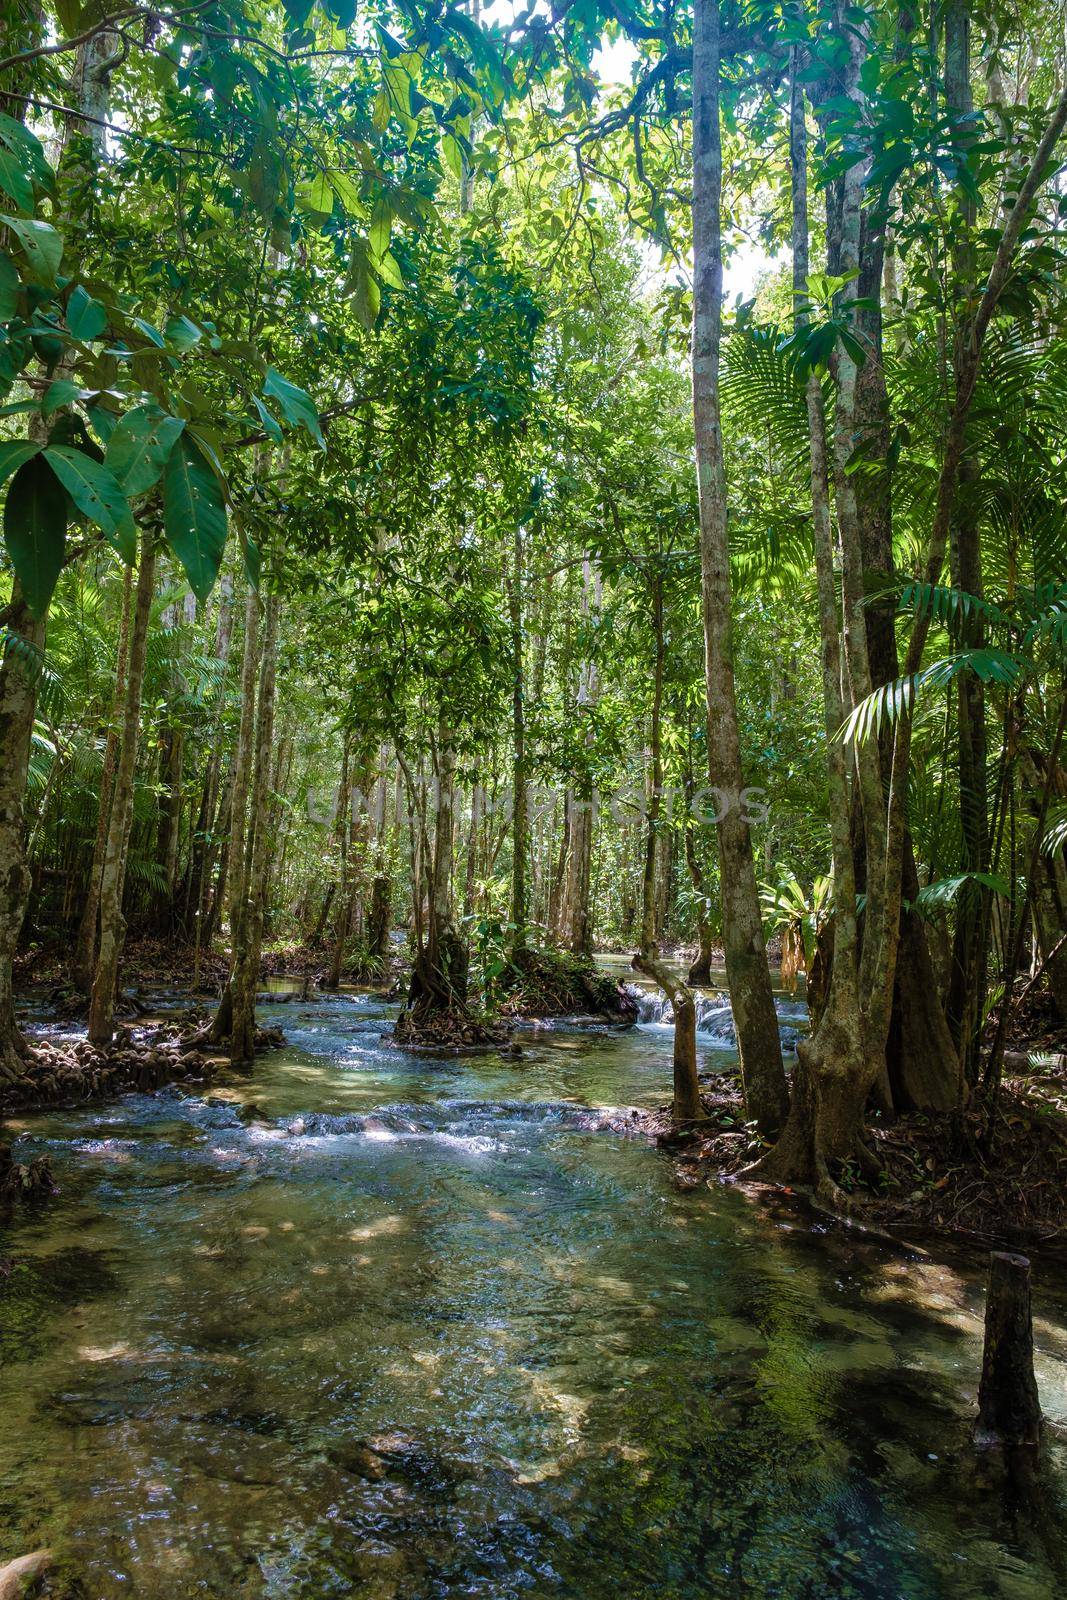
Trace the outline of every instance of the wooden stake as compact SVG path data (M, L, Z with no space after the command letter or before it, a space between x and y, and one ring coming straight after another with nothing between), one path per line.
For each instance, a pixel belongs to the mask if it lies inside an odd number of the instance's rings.
M1029 1258L1008 1252L995 1252L991 1254L986 1307L982 1377L979 1392L979 1416L975 1431L976 1442L983 1444L1037 1444L1041 1434L1041 1413L1034 1371Z

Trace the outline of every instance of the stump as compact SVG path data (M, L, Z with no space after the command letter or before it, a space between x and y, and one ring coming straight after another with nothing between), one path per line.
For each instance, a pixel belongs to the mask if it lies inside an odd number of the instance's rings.
M1041 1414L1033 1363L1033 1345L1029 1259L1024 1256L1007 1252L992 1252L986 1307L982 1376L979 1392L979 1416L974 1435L978 1443L1011 1445L1036 1444L1041 1436Z

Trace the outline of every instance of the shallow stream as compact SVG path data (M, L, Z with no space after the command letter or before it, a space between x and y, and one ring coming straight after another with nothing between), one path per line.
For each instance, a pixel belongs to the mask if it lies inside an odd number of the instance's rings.
M696 1597L1045 1600L1067 1583L1067 1435L1049 1436L1036 1491L1007 1490L997 1460L976 1457L968 1439L981 1353L981 1258L939 1265L721 1186L680 1192L666 1157L622 1128L613 1108L659 1104L669 1092L671 1029L651 1022L626 1032L559 1027L524 1033L522 1059L416 1060L380 1043L396 1008L364 995L264 1006L290 1043L199 1097L177 1092L25 1120L18 1155L48 1151L62 1188L56 1203L13 1224L0 1243L0 1562L46 1543L56 1548L86 1600L278 1597L690 1600ZM1034 1307L1045 1412L1067 1425L1067 1287L1038 1263Z

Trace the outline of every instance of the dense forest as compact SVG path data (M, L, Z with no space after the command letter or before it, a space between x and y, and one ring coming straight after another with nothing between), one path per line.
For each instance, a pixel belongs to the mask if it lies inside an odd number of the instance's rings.
M282 1075L289 1011L357 993L382 997L397 1060L521 1062L530 1023L672 1028L636 1124L667 1147L683 1185L730 1175L757 1193L806 1191L821 1215L962 1229L999 1243L1055 1233L1067 1217L1067 347L1067 63L1061 6L691 0L470 1L198 0L172 8L110 0L8 0L0 42L0 464L5 594L0 613L0 1111L13 1119L0 1150L0 1187L33 1203L54 1189L53 1152L32 1146L33 1116L179 1081L193 1098L220 1072ZM148 1594L363 1592L328 1588L199 1588L188 1578ZM741 1593L884 1594L898 1589L788 1586ZM389 1594L513 1592L403 1586ZM708 1056L715 1018L730 1049Z

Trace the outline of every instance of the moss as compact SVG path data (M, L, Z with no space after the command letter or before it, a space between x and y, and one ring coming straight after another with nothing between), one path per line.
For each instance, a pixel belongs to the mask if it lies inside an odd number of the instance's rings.
M564 952L525 949L514 953L499 982L503 996L502 1013L512 1017L555 1017L575 1015L593 1015L628 1026L637 1020L637 1004L616 979L598 969L593 961Z

